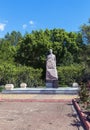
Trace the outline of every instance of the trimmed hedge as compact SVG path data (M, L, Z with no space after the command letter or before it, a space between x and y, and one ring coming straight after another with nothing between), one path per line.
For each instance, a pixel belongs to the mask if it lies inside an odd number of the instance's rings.
M14 84L15 87L19 87L21 82L23 82L27 83L28 88L29 87L40 86L42 85L41 75L42 77L42 69L35 69L31 67L21 66L16 66L12 64L2 63L4 64L0 65L0 82L1 86L2 84L4 85L8 83L10 83Z
M58 72L59 82L59 86L72 86L72 83L75 82L79 82L80 79L84 73L85 68L81 65L73 65L69 66L62 66L57 68Z
M22 82L28 83L27 84L27 86L30 87L45 86L45 81L42 80L42 69L35 69L31 67L23 66L19 65L19 66L14 65L10 63L4 63L0 65L0 85L4 85L8 83L10 83L14 84L15 87L19 87ZM85 68L81 65L79 65L75 64L77 65L65 66L61 66L57 68L58 72L58 76L59 86L64 86L62 87L68 86L72 86L72 83L75 82L79 82L79 80L82 76L83 74L84 76L84 72Z

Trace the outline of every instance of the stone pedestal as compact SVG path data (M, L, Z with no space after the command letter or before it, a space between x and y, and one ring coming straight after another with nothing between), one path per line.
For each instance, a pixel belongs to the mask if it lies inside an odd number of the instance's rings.
M53 82L51 81L46 81L46 87L49 88L53 88Z
M58 80L47 80L46 83L46 87L49 88L57 88L58 86Z

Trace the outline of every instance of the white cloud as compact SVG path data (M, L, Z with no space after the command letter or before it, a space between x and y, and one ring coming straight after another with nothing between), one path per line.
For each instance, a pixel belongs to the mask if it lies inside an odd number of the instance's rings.
M27 28L27 24L23 24L23 29L26 29Z
M32 27L34 25L34 21L30 20L29 23Z
M28 24L24 24L22 25L23 29L25 29L30 26L30 27L34 28L35 26L35 22L31 20L30 19L29 24L27 23Z
M0 23L0 31L4 31L6 24L2 23Z

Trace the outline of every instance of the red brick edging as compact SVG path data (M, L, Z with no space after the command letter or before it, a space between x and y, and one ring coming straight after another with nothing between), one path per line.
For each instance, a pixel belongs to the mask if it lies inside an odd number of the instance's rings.
M86 129L86 130L90 130L90 123L85 119L85 115L81 110L78 104L74 98L72 101L74 105L74 106L78 113Z

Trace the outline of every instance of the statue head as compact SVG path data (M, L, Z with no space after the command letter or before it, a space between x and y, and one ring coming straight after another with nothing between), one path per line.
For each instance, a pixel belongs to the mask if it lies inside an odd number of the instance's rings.
M52 54L52 49L49 50L50 54Z

